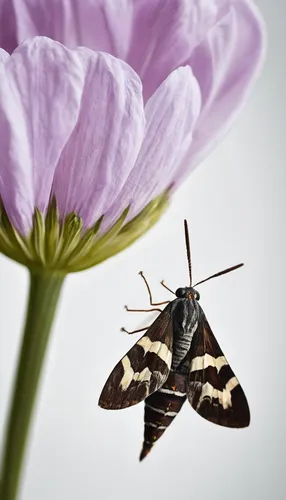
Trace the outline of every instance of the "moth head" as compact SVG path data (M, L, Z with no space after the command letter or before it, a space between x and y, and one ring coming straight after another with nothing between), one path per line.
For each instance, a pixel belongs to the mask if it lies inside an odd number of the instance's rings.
M178 298L185 298L199 300L200 298L200 294L192 287L185 287L183 288L178 288L175 293Z

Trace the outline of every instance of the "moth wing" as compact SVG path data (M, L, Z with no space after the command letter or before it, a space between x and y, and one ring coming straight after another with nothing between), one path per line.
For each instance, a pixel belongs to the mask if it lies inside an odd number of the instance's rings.
M99 406L106 409L119 409L128 407L139 403L163 385L169 375L172 359L172 352L173 334L171 308L169 303L160 315L156 319L147 331L119 362L114 368L106 382L99 399Z
M190 370L188 386L188 398L190 403L200 416L208 420L219 425L228 427L239 428L248 426L250 422L250 415L248 403L242 388L224 355L212 331L202 310L201 311L201 320L192 342L190 353Z

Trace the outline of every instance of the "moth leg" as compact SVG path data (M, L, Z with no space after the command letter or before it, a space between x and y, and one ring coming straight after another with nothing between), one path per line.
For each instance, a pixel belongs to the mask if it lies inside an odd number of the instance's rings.
M164 280L163 280L159 283L170 292L175 295L176 295L175 292L172 291L164 282Z
M139 273L139 274L143 279L147 288L149 296L150 301L150 305L155 306L166 304L167 304L171 301L165 301L158 303L153 303L153 299L152 297L151 290L147 281L141 270Z
M131 309L127 307L129 306L125 305L124 307L126 311L131 312L148 312L157 311L162 312L162 310L158 308L146 309L148 310L142 309Z
M150 328L151 325L140 329L139 329L132 331L128 331L123 327L121 328L121 332L122 331L128 334L138 333L139 332L144 331Z

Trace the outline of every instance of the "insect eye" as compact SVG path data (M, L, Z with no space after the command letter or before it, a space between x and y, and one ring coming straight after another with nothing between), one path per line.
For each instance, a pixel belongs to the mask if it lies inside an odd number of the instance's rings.
M200 300L200 296L199 292L196 291L195 295L195 299L198 300Z
M178 288L176 291L176 295L178 298L182 298L186 296L186 292L184 288Z

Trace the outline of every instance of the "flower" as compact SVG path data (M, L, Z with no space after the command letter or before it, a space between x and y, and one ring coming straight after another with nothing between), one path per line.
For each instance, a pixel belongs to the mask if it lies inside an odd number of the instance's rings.
M85 269L120 251L142 234L158 219L166 207L170 194L217 143L226 132L244 101L261 64L263 49L263 24L254 5L249 0L158 0L151 2L140 0L97 0L88 2L15 0L13 6L5 0L0 0L0 20L2 42L10 52L18 41L35 34L48 35L65 43L70 49L45 37L30 39L19 45L12 54L2 51L1 132L0 146L3 159L0 168L0 197L2 201L2 228L0 232L0 250L25 265L60 269L66 272ZM94 52L86 47L76 48L79 43L104 52Z

